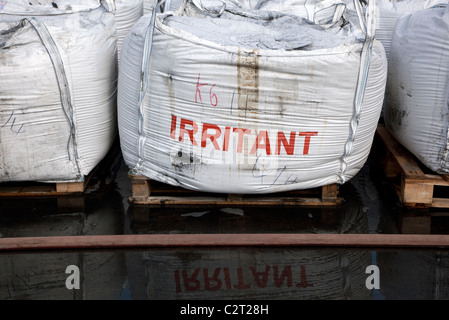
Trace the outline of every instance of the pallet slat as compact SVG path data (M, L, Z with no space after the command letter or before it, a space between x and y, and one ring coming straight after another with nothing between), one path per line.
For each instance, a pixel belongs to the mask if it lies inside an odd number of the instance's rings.
M62 182L48 183L28 181L20 182L6 182L0 183L0 198L36 197L47 197L73 195L79 195L83 194L94 172L93 170L83 181L75 182Z
M338 197L338 184L333 184L324 186L315 190L299 190L277 194L245 195L247 194L217 194L213 193L207 194L184 189L179 187L168 186L152 180L146 177L129 173L128 176L131 180L132 184L132 197L129 198L129 202L138 205L161 206L172 206L185 205L200 206L204 205L219 206L335 206L343 203L342 198Z
M379 124L376 133L382 141L387 153L384 158L385 164L385 175L389 178L400 176L400 185L396 187L400 201L405 207L412 208L449 208L449 189L447 189L448 193L448 198L434 197L435 186L449 187L449 176L433 173L427 173L422 170L418 161L406 148L396 141L385 126Z
M85 185L76 183L76 185L72 186L68 183L64 183L63 185L57 184L50 184L47 186L35 185L31 185L24 187L18 187L0 186L0 197L25 197L48 196L59 196L68 195L83 194Z
M386 147L393 157L406 176L410 175L415 176L424 174L423 172L406 149L396 141L385 126L378 126L377 130L377 134L380 136Z

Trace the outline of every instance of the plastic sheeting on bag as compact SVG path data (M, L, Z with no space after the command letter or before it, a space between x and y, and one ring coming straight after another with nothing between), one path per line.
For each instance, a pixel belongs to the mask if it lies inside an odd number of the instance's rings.
M353 0L234 0L233 2L244 8L271 11L277 11L289 14L293 14L305 18L318 24L325 24L337 22L344 11L346 7L346 2Z
M171 13L146 15L138 21L124 39L120 67L118 93L118 119L122 153L133 174L143 175L155 180L193 190L234 193L264 193L311 188L336 183L345 183L359 171L368 157L381 109L385 88L387 63L383 46L373 38L373 22L365 26L367 37L359 40L344 29L333 30L325 29L297 16L268 11L246 11L234 8L220 9L216 15L210 7L203 17ZM373 11L370 7L368 16L372 17Z
M435 172L445 174L449 173L448 154L448 134L449 112L448 108L449 52L449 13L445 6L434 7L408 15L398 20L393 36L392 48L389 62L388 79L386 92L385 117L387 127L395 138L418 158L422 163Z
M114 15L97 1L57 1L15 1L7 1L0 12L0 176L0 181L82 181L105 156L117 135L116 114L117 72L116 27Z

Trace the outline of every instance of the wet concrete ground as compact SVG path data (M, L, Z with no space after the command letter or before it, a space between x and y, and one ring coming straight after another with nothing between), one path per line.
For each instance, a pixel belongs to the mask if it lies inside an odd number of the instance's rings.
M279 247L178 247L122 250L83 250L12 252L0 252L0 299L5 300L197 300L354 300L444 300L449 299L449 251L441 248L413 248ZM127 201L131 195L131 183L126 165L122 162L112 181L94 178L84 196L71 199L0 199L0 238L34 236L199 233L329 233L390 234L416 233L425 234L449 234L449 218L442 214L433 217L427 210L410 211L402 207L390 182L384 177L379 163L371 156L358 175L340 187L340 195L345 200L341 206L326 208L159 208L135 207ZM367 266L378 267L377 272L367 273ZM70 265L76 269L67 270Z

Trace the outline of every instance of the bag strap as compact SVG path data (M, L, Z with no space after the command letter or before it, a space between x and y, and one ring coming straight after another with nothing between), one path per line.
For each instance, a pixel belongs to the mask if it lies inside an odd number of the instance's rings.
M100 3L105 7L108 12L114 13L116 10L117 9L115 0L100 0Z
M147 89L149 77L149 70L155 25L155 23L157 12L157 5L151 6L151 18L145 33L144 46L141 60L140 83L139 96L138 109L139 107L138 116L138 131L139 135L138 144L138 158L134 168L130 171L136 174L140 174L144 165L145 157L145 146L147 139L144 128L145 119L144 104L145 99L147 96Z
M376 25L376 0L369 0L366 9L365 14L360 1L361 0L353 0L354 5L359 20L360 26L362 30L366 37L371 39L375 37Z
M61 54L55 41L44 23L34 17L29 18L25 18L21 20L21 25L30 24L37 33L51 60L54 70L59 89L61 104L64 113L70 129L70 132L67 144L68 159L72 160L71 154L73 153L73 160L76 165L79 174L79 178L82 178L79 161L76 135L76 128L74 118L74 113L70 91L69 82L68 82L63 60Z
M364 14L359 0L354 0L361 27L365 35L360 57L360 61L357 84L354 96L353 105L353 114L350 123L349 135L345 145L344 152L340 159L340 169L337 174L339 178L339 183L342 184L346 182L345 174L347 167L347 159L351 154L354 142L357 132L365 94L369 73L371 61L372 50L374 42L375 28L375 0L370 0L366 12L366 17Z
M317 21L317 14L320 12L330 8L335 7L334 13L330 22L326 21L327 22L323 27L330 27L334 25L341 20L346 9L346 3L342 0L324 0L320 1L314 0L307 0L304 6L305 6L308 15L308 19L319 25L323 25L323 22Z

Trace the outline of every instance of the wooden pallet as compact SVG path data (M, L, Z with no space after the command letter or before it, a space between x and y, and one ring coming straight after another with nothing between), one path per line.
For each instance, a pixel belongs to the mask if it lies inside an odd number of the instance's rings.
M76 182L69 182L47 183L30 181L20 182L8 182L0 183L0 198L36 197L43 197L66 196L82 195L84 192L93 173L93 170L85 179L84 181Z
M155 181L143 176L134 175L130 173L128 175L132 183L132 195L129 199L130 203L138 205L161 206L176 206L180 205L203 206L263 206L335 206L340 204L344 201L338 195L338 184L327 185L319 188L278 193L258 195L236 194L227 194L198 192L168 185Z
M31 181L7 182L0 183L0 198L10 198L25 197L29 198L62 196L64 198L57 201L68 205L79 202L78 196L83 196L87 188L101 180L112 179L120 166L122 159L119 136L117 135L108 152L102 160L84 177L84 181L74 182L69 182L47 183ZM68 196L73 196L71 200Z
M384 125L379 125L377 129L376 134L383 143L386 151L383 160L384 168L386 177L392 180L396 179L395 186L401 203L407 208L449 208L449 176L434 173L427 169L403 146L395 140ZM435 193L438 187L439 194Z

